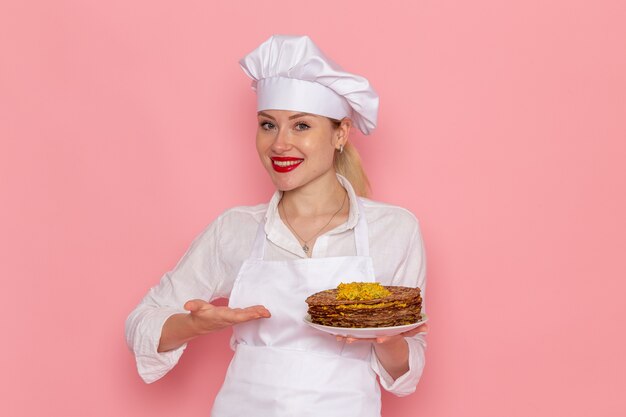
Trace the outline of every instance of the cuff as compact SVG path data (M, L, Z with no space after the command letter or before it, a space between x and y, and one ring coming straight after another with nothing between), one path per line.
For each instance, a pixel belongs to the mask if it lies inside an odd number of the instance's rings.
M373 346L372 345L371 366L374 371L379 377L381 386L386 390L397 396L405 396L414 392L422 374L425 363L425 353L426 343L423 335L418 335L405 338L409 349L409 370L395 380L389 375L380 362L377 357Z
M187 346L186 343L177 348L170 351L159 353L157 351L164 323L170 316L180 313L187 313L187 311L170 307L162 307L149 312L140 322L133 345L133 350L135 354L138 373L145 383L151 383L161 378L177 364L183 352Z

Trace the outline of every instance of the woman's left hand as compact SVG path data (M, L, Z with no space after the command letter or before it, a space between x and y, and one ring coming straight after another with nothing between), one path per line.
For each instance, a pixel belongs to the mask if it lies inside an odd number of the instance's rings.
M422 333L427 334L428 330L428 325L425 323L415 328L397 335L391 336L384 336L373 338L358 338L347 336L336 336L336 340L342 342L344 341L349 344L355 342L368 342L380 344L393 343L401 340L405 337L411 337L418 334Z
M344 341L348 344L356 342L368 342L373 343L373 348L380 363L394 380L405 374L409 369L409 365L408 361L409 355L409 349L404 337L409 337L414 336L420 333L427 333L428 329L427 324L422 324L414 329L392 336L383 336L375 338L360 338L336 336L338 342Z

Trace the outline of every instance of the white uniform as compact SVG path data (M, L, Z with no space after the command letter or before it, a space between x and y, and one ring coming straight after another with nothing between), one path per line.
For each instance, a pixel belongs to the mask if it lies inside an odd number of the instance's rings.
M398 396L413 392L423 370L425 342L420 334L409 339L409 371L394 381L380 365L369 343L339 343L331 336L308 327L302 321L307 309L304 299L314 292L335 287L341 281L376 281L387 284L425 287L425 263L418 223L410 212L400 208L358 198L347 180L338 175L350 198L350 213L347 223L318 238L311 260L305 257L297 241L280 220L276 209L281 193L276 193L269 205L236 209L226 212L198 238L173 271L165 275L158 286L153 288L127 319L127 339L136 356L139 373L147 383L158 379L176 364L186 345L166 353L156 353L163 322L172 314L183 312L182 305L191 298L213 299L230 295L229 305L240 307L263 303L270 311L273 317L235 326L231 345L237 349L223 386L215 402L213 416L218 417L247 415L264 416L305 416L309 415L380 416L380 395L376 374L380 376L381 385Z

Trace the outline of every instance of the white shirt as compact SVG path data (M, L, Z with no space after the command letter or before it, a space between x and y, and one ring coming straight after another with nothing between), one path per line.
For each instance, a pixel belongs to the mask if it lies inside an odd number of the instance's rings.
M139 374L146 383L154 382L163 376L176 365L186 346L162 353L157 352L163 324L172 314L188 312L182 308L185 302L192 299L214 300L218 298L228 298L242 263L249 257L257 230L262 220L266 220L265 230L268 240L264 260L290 260L307 257L297 239L282 221L277 208L283 193L277 191L269 203L255 206L235 207L224 212L198 236L173 270L166 273L157 286L153 287L129 316L126 322L126 337L128 345L135 354ZM377 281L384 285L419 286L425 299L425 255L418 221L409 210L363 198L364 213L360 213L355 192L349 182L338 174L339 181L347 191L350 204L349 216L345 223L318 237L313 248L312 257L323 257L356 255L354 229L360 215L365 215L369 232L370 251ZM395 380L389 376L373 352L371 365L383 388L398 396L408 395L414 391L424 368L426 343L422 334L406 338L409 348L409 371Z

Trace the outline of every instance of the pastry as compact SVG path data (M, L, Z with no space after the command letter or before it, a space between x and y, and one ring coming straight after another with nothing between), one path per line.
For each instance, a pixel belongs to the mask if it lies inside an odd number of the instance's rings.
M347 284L342 283L335 289L330 289L313 294L306 299L309 314L313 323L336 327L358 328L387 327L411 324L421 320L421 297L419 288L396 286L383 286L379 283L352 282Z

